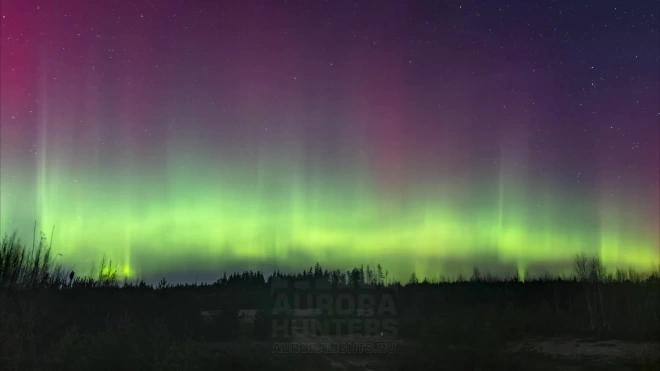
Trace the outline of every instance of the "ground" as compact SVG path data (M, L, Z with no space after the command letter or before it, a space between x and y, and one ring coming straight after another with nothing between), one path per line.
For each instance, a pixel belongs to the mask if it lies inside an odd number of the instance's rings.
M459 347L449 344L435 344L384 337L358 337L315 336L303 332L287 341L296 344L373 344L384 343L393 344L395 350L390 353L378 353L359 352L352 354L287 352L277 352L273 350L290 348L278 348L279 341L256 341L247 334L237 342L207 345L209 352L224 357L234 357L237 363L250 362L275 369L325 370L413 370L430 369L475 370L505 369L514 370L570 370L574 371L593 370L660 370L660 342L637 342L617 340L599 340L572 338L532 338L495 347L481 348L475 345ZM246 310L242 321L249 327L252 313Z

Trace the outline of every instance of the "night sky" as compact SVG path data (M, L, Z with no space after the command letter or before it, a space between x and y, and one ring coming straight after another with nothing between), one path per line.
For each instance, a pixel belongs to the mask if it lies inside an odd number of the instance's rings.
M48 233L55 227L53 249L62 263L83 272L106 253L130 277L218 278L224 269L304 269L318 261L327 268L349 269L355 264L383 264L394 278L405 278L413 270L426 277L469 272L474 265L497 272L566 272L575 253L598 254L609 267L648 268L658 264L660 212L659 171L659 4L658 0L534 1L218 1L2 0L0 11L0 233L17 231L31 244L33 223Z

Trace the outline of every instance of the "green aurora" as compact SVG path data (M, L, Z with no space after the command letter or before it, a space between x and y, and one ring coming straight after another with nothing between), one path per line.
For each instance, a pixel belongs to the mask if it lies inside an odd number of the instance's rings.
M420 276L469 274L474 266L500 274L570 273L572 256L579 253L600 256L608 268L656 269L660 260L660 148L657 19L642 16L641 4L590 6L581 17L557 7L518 5L516 16L504 21L498 2L485 1L476 6L397 1L385 6L312 1L306 9L291 4L248 6L243 2L193 2L160 7L93 3L54 6L27 1L3 2L0 66L0 234L16 232L31 245L34 223L50 237L58 262L83 274L106 255L130 278L178 277L182 280L215 279L225 270L276 269L301 271L318 262L329 270L381 263L393 278L406 280L413 270ZM599 19L603 20L585 27L583 19Z
M179 156L171 164L173 174L89 174L73 177L73 170L55 166L44 155L35 187L24 187L29 176L2 176L2 233L15 229L32 233L30 217L37 214L39 228L49 232L55 226L53 240L54 252L62 254L61 262L87 270L104 255L118 264L122 273L129 276L152 276L193 266L198 269L219 270L235 262L257 268L271 262L287 267L304 268L318 261L325 265L343 268L352 264L384 264L396 278L404 279L412 269L422 276L432 277L468 272L469 264L457 270L437 262L480 262L479 257L488 257L489 261L517 268L521 276L529 266L569 262L573 255L583 252L600 256L608 267L654 268L658 260L657 230L639 228L649 222L636 215L643 206L623 208L615 199L589 203L582 200L557 197L551 192L515 182L521 177L503 170L494 184L470 184L469 179L452 178L452 183L439 181L427 189L414 188L395 202L379 201L379 188L356 170L341 177L307 177L294 161L259 160L252 171L214 165L190 166ZM34 193L39 194L33 209L24 207ZM31 235L23 233L28 242Z

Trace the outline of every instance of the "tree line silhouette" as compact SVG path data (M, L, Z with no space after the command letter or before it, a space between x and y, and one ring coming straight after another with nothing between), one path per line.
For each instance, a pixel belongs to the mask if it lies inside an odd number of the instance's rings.
M575 274L571 277L527 277L523 282L517 274L502 278L475 269L469 278L421 280L413 272L405 283L393 280L383 265L362 265L348 270L326 269L319 262L299 272L282 272L277 270L268 275L258 270L225 274L215 282L171 284L164 278L156 285L121 278L115 265L103 258L96 274L84 276L65 270L55 263L46 235L36 239L31 250L14 235L4 235L0 247L0 340L0 357L9 369L77 369L97 368L100 361L106 369L151 369L154 358L187 368L199 358L191 344L232 341L245 336L266 340L270 332L271 285L275 279L289 281L327 282L330 287L349 290L367 286L396 288L399 296L397 311L399 338L425 343L463 345L497 351L507 342L531 336L577 336L656 339L660 333L660 270L643 274L632 269L608 272L598 257L576 255L573 259ZM256 320L247 325L241 319L240 309L257 309ZM108 363L104 356L109 351L128 355ZM203 312L217 311L209 320ZM172 349L188 349L182 353Z

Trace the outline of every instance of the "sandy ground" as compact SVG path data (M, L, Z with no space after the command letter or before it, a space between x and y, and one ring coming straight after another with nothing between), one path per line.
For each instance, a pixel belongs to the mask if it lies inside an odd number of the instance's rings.
M511 344L508 348L512 356L516 354L531 354L553 359L551 366L542 369L555 369L559 367L565 370L580 370L591 369L595 365L613 365L626 360L660 360L660 342L632 342L616 340L600 341L588 341L584 339L564 338L545 338L543 339L530 339L526 341ZM322 353L312 355L319 361L328 366L333 370L388 370L387 354L358 352L353 354L344 354ZM416 348L416 344L398 339L378 336L371 337L359 336L314 336L303 331L296 331L290 342L300 344L364 344L369 343L373 344L382 343L394 344L395 353L402 351L410 352ZM247 334L241 341L228 345L218 345L217 351L230 352L252 349L261 354L268 354L273 361L285 359L292 354L274 354L272 341L256 341ZM242 320L247 329L254 319L255 310L241 310ZM438 352L451 352L457 350L449 344L437 349ZM306 318L315 316L312 312L300 311L295 317ZM209 316L213 313L203 313Z
M655 359L660 358L660 340L657 342L627 342L618 340L598 341L593 342L580 339L552 338L554 339L535 339L522 343L513 344L510 350L515 351L527 349L554 356L573 358L588 358L615 359L619 358L624 359Z
M587 371L605 370L610 371L639 370L641 369L627 367L632 363L642 361L646 363L650 360L660 361L659 343L638 343L618 341L584 342L577 339L537 339L511 345L510 354L503 357L524 357L523 367L511 369L550 371L548 370ZM336 354L330 353L308 354L279 354L273 351L273 343L245 338L242 342L235 342L231 344L218 344L215 350L228 354L248 351L252 356L267 357L271 362L281 364L301 364L300 358L314 359L305 365L305 370L340 370L344 371L393 370L403 370L408 368L397 368L389 361L395 358L416 357L428 352L428 347L422 348L413 343L395 339L386 340L395 343L397 347L394 354ZM479 357L479 353L449 345L442 345L429 351L447 354L449 360L453 361L450 369L469 369L470 357ZM375 338L325 337L299 336L292 342L301 343L364 343L370 341L378 342L383 340L379 337ZM651 366L642 370L660 370ZM451 353L460 354L452 358Z

